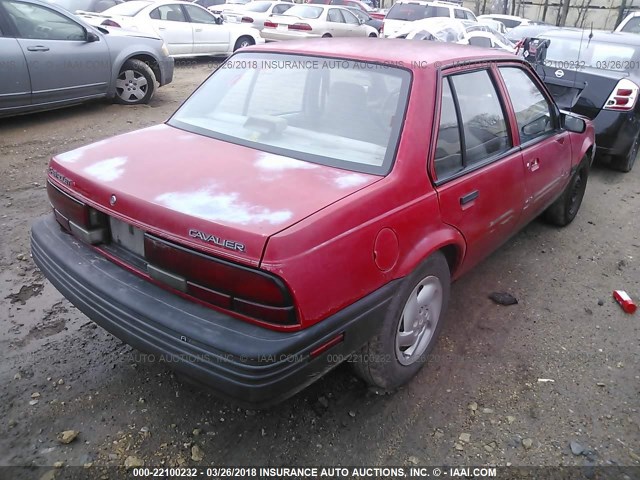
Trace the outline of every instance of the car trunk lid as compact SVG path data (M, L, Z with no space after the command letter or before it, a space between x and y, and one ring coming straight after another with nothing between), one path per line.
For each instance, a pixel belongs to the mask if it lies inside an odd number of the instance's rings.
M536 70L549 89L559 107L563 109L570 110L593 119L604 106L620 79L630 76L626 72L603 70L577 64L577 68L557 68L565 65L560 62L548 61L546 65L536 65Z
M191 133L166 125L159 125L98 142L54 157L50 165L50 177L74 196L112 217L152 234L206 252L254 266L259 265L267 239L329 205L379 180L380 176L353 172L273 154Z

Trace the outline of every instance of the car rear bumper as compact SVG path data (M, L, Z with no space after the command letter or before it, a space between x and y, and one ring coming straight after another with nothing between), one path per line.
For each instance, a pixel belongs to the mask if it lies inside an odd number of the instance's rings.
M635 111L627 112L619 112L607 110L601 110L598 114L592 121L595 127L597 151L598 156L626 156L640 130L640 122Z
M276 41L291 40L313 38L319 38L322 36L318 34L313 34L305 32L287 31L279 31L275 29L270 28L268 29L266 28L261 31L262 36L266 42Z
M32 227L31 240L34 261L55 287L85 315L114 335L137 349L154 355L155 359L213 388L218 394L239 404L255 407L264 407L286 399L317 379L365 343L378 329L396 288L396 281L390 283L318 324L297 332L278 332L259 327L179 297L112 263L97 251L61 230L52 214L36 221ZM345 340L311 359L310 352L343 333Z

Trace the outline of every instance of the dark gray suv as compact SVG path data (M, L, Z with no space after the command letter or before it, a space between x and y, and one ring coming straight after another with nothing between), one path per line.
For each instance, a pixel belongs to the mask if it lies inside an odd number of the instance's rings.
M149 102L157 87L172 82L174 62L169 55L163 40L117 29L110 30L92 27L60 7L35 0L0 0L0 116L5 116L61 107L97 98L109 98L121 104L139 104Z

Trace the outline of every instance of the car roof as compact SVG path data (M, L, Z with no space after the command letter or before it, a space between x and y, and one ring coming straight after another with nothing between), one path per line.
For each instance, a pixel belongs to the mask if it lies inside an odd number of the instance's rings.
M627 32L613 32L602 30L595 30L572 28L552 28L543 32L541 36L546 37L550 37L572 39L583 39L586 43L589 39L589 35L593 34L592 40L600 42L622 44L630 44L633 46L640 46L640 35Z
M328 38L297 40L270 43L243 48L242 51L276 52L286 54L295 54L349 59L364 62L373 62L404 66L411 69L412 63L417 65L414 69L424 69L425 61L430 65L446 65L458 62L489 61L499 60L520 61L522 60L510 53L501 53L491 49L440 42L428 42L408 41L404 39L375 39L363 38ZM373 42L380 47L374 49Z

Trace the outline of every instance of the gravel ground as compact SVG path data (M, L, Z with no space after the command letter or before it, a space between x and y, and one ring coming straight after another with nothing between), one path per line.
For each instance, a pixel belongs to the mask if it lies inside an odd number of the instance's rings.
M45 190L45 169L50 156L103 138L162 122L213 69L209 61L188 61L177 67L174 83L159 89L150 106L128 107L99 103L0 121L0 316L2 320L0 331L0 465L47 467L44 475L53 478L53 464L61 461L65 466L91 464L85 474L99 477L100 468L139 461L152 466L227 465L569 465L640 465L640 313L626 315L611 297L612 290L622 288L640 300L640 166L627 175L594 166L581 212L571 225L561 230L535 221L454 286L444 331L428 365L409 385L392 395L378 396L352 375L348 364L340 367L293 398L266 411L248 411L219 400L205 390L180 383L163 364L147 363L137 352L99 328L67 302L39 273L29 255L29 227L32 220L50 211ZM493 291L508 291L518 298L518 305L498 306L486 297ZM59 433L70 430L80 433L67 444L59 442ZM11 478L33 478L35 470L12 471Z

